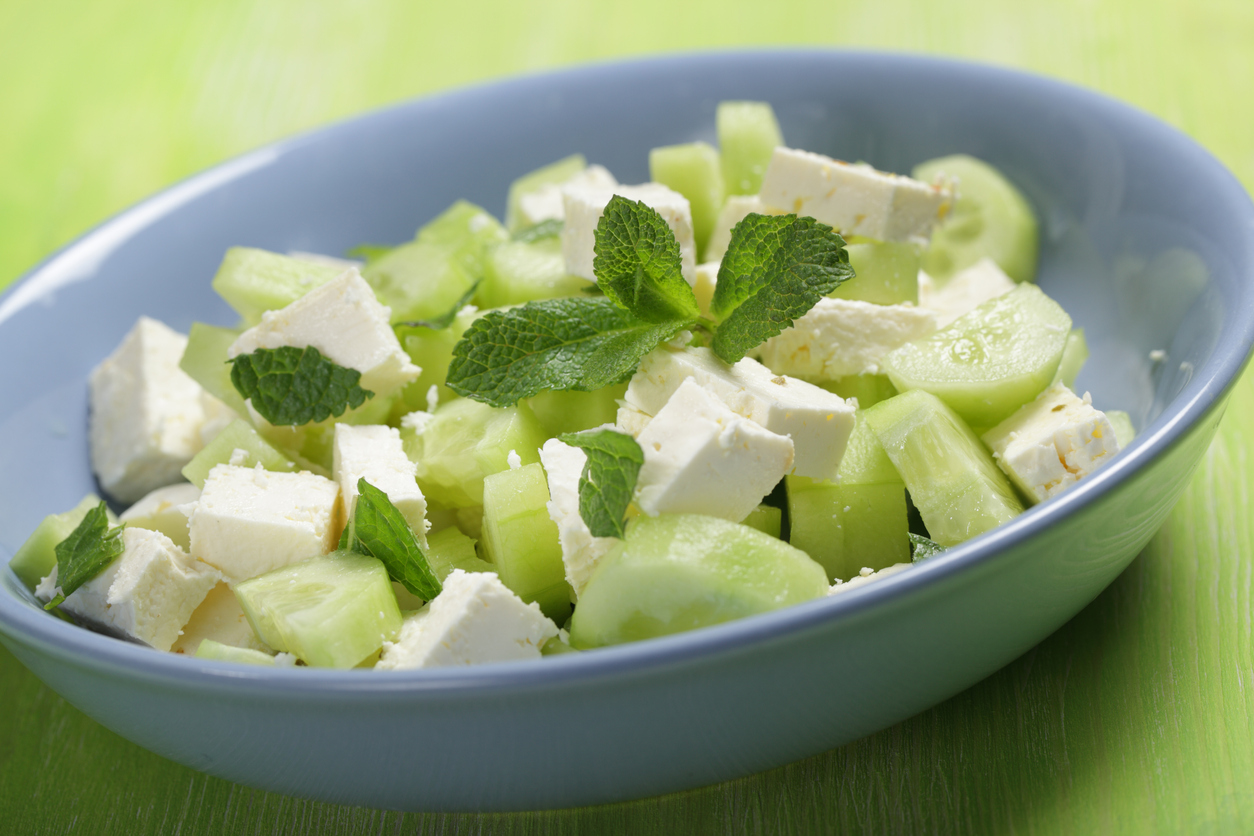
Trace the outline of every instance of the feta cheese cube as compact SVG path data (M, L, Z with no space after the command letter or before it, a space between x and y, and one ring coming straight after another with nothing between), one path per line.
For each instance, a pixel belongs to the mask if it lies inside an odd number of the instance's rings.
M880 172L866 164L851 164L814 153L777 146L774 151L763 180L758 197L767 206L803 216L811 216L843 233L885 241L927 240L934 225L947 214L952 204L952 194L944 188L899 175Z
M182 481L181 470L202 447L201 430L207 419L206 407L218 403L178 366L188 339L152 318L141 317L116 350L89 374L90 411L89 433L91 464L104 490L122 503L132 503L157 488Z
M468 573L456 568L444 581L442 592L424 609L406 619L396 642L386 642L376 668L395 670L455 666L540 658L540 646L559 634L556 625L542 614L537 603L525 604L491 572Z
M223 645L267 652L272 652L256 635L231 587L226 582L219 582L211 589L183 627L179 636L170 649L172 652L194 655L204 640L211 640Z
M119 520L133 527L162 532L184 551L189 547L188 516L189 508L183 508L197 501L201 490L191 483L181 483L156 489L148 494L121 514Z
M704 257L709 261L720 261L729 246L732 228L749 214L772 214L757 195L729 195L726 200L716 220L707 243Z
M795 447L789 437L775 434L731 410L693 378L687 378L637 438L646 459L639 473L636 502L641 510L652 517L662 513L689 513L724 518L736 523L747 517L792 467Z
M700 313L704 316L710 316L710 307L717 283L717 276L722 262L714 261L698 265L695 270L695 280L693 288Z
M549 516L557 526L566 578L577 597L592 574L600 558L618 542L617 538L594 537L580 515L579 481L587 459L584 451L566 444L555 438L547 441L540 450L540 458L547 478L550 496L547 506Z
M795 450L793 474L826 480L835 473L854 425L855 407L838 396L807 382L774 373L757 361L745 358L730 367L708 349L689 347L677 350L659 348L646 355L624 394L624 404L647 415L656 415L685 379L693 378L737 414L750 419L771 432L791 437Z
M244 580L300 560L329 552L336 547L340 526L337 511L339 488L335 482L312 473L283 473L266 471L260 466L250 468L221 464L210 470L200 497L190 516L190 550L193 555L218 569L232 582Z
M1112 459L1121 449L1114 430L1104 413L1092 407L1089 395L1080 398L1058 381L1043 391L1039 396L983 435L998 464L1016 485L1035 503L1059 494Z
M416 465L406 456L398 429L383 425L350 425L337 423L334 429L332 478L339 482L343 520L347 523L353 513L359 493L357 483L361 478L385 493L404 518L425 550L427 546L426 500L416 481Z
M559 184L546 184L521 195L518 200L520 226L524 227L534 225L546 220L554 219L561 220L565 218L563 199L563 192L567 189L591 188L596 189L613 189L619 185L617 181L609 171L600 165L590 165L581 172Z
M992 259L984 258L971 266L953 275L949 281L938 287L935 280L920 270L919 295L919 306L937 313L937 327L944 327L984 303L1014 289L1016 285Z
M272 349L284 346L303 347L312 346L334 363L361 372L360 386L382 398L417 378L421 371L402 348L390 324L391 309L378 302L373 291L354 267L337 278L314 289L282 309L263 313L260 323L241 334L228 350L229 359L263 348Z
M612 188L588 187L568 188L563 191L565 222L561 236L563 256L569 273L595 282L594 259L595 230L607 204L614 195L645 203L658 212L671 228L680 246L683 276L690 285L695 282L696 249L689 201L680 194L658 183L648 183L636 186L620 186Z
M170 651L182 628L220 578L219 573L204 563L192 559L162 533L139 528L125 528L121 535L124 550L121 555L95 577L67 596L61 607L75 616L110 631L141 641L158 650ZM58 568L54 567L52 573L42 580L35 593L44 600L51 600L56 594Z
M846 376L878 373L880 363L887 354L905 343L924 338L936 330L936 315L932 311L906 304L881 305L860 301L825 297L780 334L767 340L758 350L762 363L774 372L820 381L836 380Z

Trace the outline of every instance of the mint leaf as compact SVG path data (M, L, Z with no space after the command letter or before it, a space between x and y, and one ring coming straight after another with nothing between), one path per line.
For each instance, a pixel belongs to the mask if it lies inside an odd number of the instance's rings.
M383 491L361 478L357 484L359 495L356 502L352 528L346 528L341 544L358 553L374 557L383 563L391 577L411 592L424 600L429 601L436 597L442 589L440 581L434 574L414 533L400 512L391 502Z
M531 243L560 235L564 225L564 220L555 218L551 218L539 222L535 224L516 231L511 237L514 242Z
M453 322L460 311L472 301L483 279L479 279L474 281L455 304L444 313L434 319L424 320L415 320L398 322L392 327L397 328L427 328L437 330L447 329Z
M657 211L642 203L615 194L608 203L594 233L594 274L604 293L644 321L655 323L694 319L700 314L694 293L682 275L680 248L670 227Z
M912 562L917 562L926 559L946 550L946 548L938 543L926 537L912 533L908 534L912 549Z
M262 349L232 358L231 381L243 398L251 400L253 408L272 424L294 426L325 420L329 417L342 415L347 408L357 408L374 394L358 386L361 372L340 366L322 356L314 346L302 348L283 346L275 349Z
M58 594L44 606L47 611L58 606L71 594L102 571L123 552L124 547L120 536L124 526L109 527L106 502L102 501L90 510L76 528L63 541L56 545Z
M793 215L771 216L750 214L733 228L730 244L721 264L710 311L719 322L712 344L713 351L726 362L733 364L762 342L778 334L810 309L817 301L855 274L849 264L844 240L828 226L810 218Z
M594 536L623 538L625 530L625 514L634 494L639 471L644 461L643 453L638 443L631 436L609 429L564 434L558 437L561 442L583 449L587 457L579 482L580 516Z
M496 407L511 406L546 389L592 391L631 376L646 353L692 324L690 319L652 324L642 321L606 297L547 299L504 310L489 311L470 326L454 349L446 383L456 393Z

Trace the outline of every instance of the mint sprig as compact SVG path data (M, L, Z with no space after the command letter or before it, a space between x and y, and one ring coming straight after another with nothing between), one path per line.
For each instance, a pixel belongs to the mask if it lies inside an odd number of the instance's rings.
M912 562L918 562L936 555L946 550L946 548L938 543L926 537L913 533L909 533L908 535L912 551Z
M625 515L633 496L644 457L639 444L630 435L607 429L564 434L558 437L563 443L583 449L587 457L579 482L580 516L594 536L624 538L626 522Z
M342 536L339 547L379 559L383 563L391 578L401 583L407 590L426 601L432 600L441 592L442 586L432 569L414 533L403 516L383 491L370 484L364 477L356 483L359 491L352 520Z
M818 301L854 275L844 248L845 241L828 226L808 217L750 214L734 227L730 243L720 266L710 312L718 321L711 347L724 362L735 363L758 345L781 332L814 306Z
M326 358L313 345L302 348L284 346L274 349L264 348L232 358L231 381L242 397L250 399L254 409L274 426L296 426L340 416L348 409L361 406L373 393L358 386L361 375L359 371L341 366Z
M679 245L670 227L657 211L643 203L614 195L606 206L595 231L594 272L598 285L606 295L644 321L655 323L697 319L699 311L694 292L681 273L682 261Z
M95 577L123 553L124 547L120 536L124 526L109 527L106 502L102 501L90 510L76 528L55 547L57 562L57 595L44 606L47 611L60 605L70 595L85 583Z

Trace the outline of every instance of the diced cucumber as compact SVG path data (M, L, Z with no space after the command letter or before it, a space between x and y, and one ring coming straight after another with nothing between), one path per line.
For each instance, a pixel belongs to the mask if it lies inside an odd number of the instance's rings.
M344 267L317 263L259 249L244 247L233 247L228 250L212 282L213 289L238 312L245 327L257 324L265 311L282 309L314 288L344 273Z
M825 570L801 551L756 529L715 518L692 515L662 515L658 517L639 516L629 524L625 540L608 552L581 594L570 628L572 646L581 649L645 639L708 626L806 601L824 595L829 590Z
M1121 450L1133 441L1137 434L1129 413L1121 410L1105 410L1105 414L1114 431Z
M948 217L933 233L930 246L922 258L923 269L934 278L942 281L985 257L992 258L1008 276L1018 282L1031 282L1035 279L1038 251L1038 225L1032 210L1024 195L995 168L984 162L966 155L955 155L927 161L915 167L913 177L930 183L940 176L956 178L958 196Z
M567 272L559 237L553 236L532 242L512 241L496 246L486 258L483 281L476 294L477 303L483 308L491 308L522 304L528 301L581 295L586 288L594 287L592 282Z
M246 455L240 465L250 467L261 464L264 469L276 472L295 472L299 469L294 462L262 438L258 432L247 422L237 419L229 424L195 456L182 470L183 476L198 487L203 488L209 472L215 465L229 463L235 450L242 450Z
M425 497L446 508L467 508L483 505L483 480L486 475L507 469L510 450L516 451L524 464L539 461L538 449L545 439L535 415L524 402L506 409L497 409L469 399L458 399L440 404L419 432L412 428L403 428L401 434L407 455L417 464L417 478Z
M422 369L420 376L401 390L396 409L402 413L428 409L427 396L431 386L437 386L439 401L443 402L459 397L445 386L446 378L454 347L471 323L482 314L476 307L467 306L457 313L448 327L442 329L423 326L403 326L396 329L402 345L414 364Z
M483 544L485 552L502 582L525 602L537 602L544 614L557 623L564 623L570 614L572 592L566 580L557 527L546 510L550 496L543 467L536 463L487 475L483 485Z
M1063 309L1034 285L1025 284L982 305L926 338L900 347L888 355L881 366L899 391L922 389L941 398L971 425L992 427L1040 393L1052 381L1058 369L1071 328L1071 319Z
M238 583L234 591L256 633L269 647L292 654L313 667L352 668L378 651L384 642L396 639L401 626L401 615L384 565L375 558L340 550L329 555L313 557Z
M1089 355L1083 328L1074 328L1068 335L1058 369L1052 382L1061 382L1069 388L1073 389L1075 380L1081 370Z
M708 143L696 142L685 144L659 147L651 150L649 156L650 179L660 183L683 195L689 201L695 241L698 253L703 253L716 220L724 202L725 192L719 152Z
M552 656L580 652L562 640L559 636L555 636L546 641L540 648L541 656Z
M240 336L236 330L194 322L190 328L187 345L180 363L180 368L208 392L241 415L247 414L243 398L235 388L230 378L231 366L227 363L229 346Z
M94 494L88 494L71 510L45 517L30 536L17 550L9 563L10 568L29 590L33 591L43 578L47 576L57 564L55 547L72 533L91 509L99 505L101 499ZM110 512L110 523L117 523Z
M273 652L257 636L230 586L224 582L219 582L208 593L184 626L171 648L172 652L194 655L202 642L212 640L219 644L262 651L269 653Z
M760 505L739 523L767 534L778 539L781 533L782 525L782 509L767 505Z
M918 304L918 284L919 256L913 244L901 242L857 242L846 245L850 265L856 273L854 278L841 284L830 296L885 305L905 303Z
M914 390L880 403L864 412L864 418L900 475L933 540L948 548L990 530L1022 513L1023 507L1006 477L997 466L988 451L962 419L941 400L923 390Z
M570 432L576 432L615 422L618 408L617 401L623 397L628 383L619 384L614 384L592 392L562 391L547 390L526 401L537 417L543 434L546 439Z
M489 572L496 571L495 567L478 557L475 547L475 540L466 535L457 528L447 528L428 535L428 547L427 556L429 565L436 576L441 582L455 569L459 568L468 572Z
M581 173L588 166L585 157L580 154L574 154L531 172L515 180L509 187L506 214L506 226L511 233L519 230L526 225L520 210L520 200L522 196L547 185L559 185Z
M201 642L194 655L198 658L211 659L235 663L274 666L275 662L274 656L258 650L238 647L222 644L211 639L206 639Z
M161 487L150 492L123 512L120 518L128 527L160 532L166 536L177 546L185 551L190 550L189 519L182 506L198 501L201 492L199 487L185 482Z
M775 147L785 144L771 105L763 102L739 101L724 101L719 104L716 113L716 124L725 188L727 195L746 195L757 194L761 187L762 179Z
M866 408L896 395L898 391L886 374L862 374L842 377L831 381L822 381L815 384L845 399L855 398L860 408Z

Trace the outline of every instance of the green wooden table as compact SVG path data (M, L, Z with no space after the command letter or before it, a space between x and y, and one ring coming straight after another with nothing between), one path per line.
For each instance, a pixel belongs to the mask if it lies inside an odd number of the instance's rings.
M0 648L0 832L22 834L766 833L1254 833L1254 527L1250 515L1254 390L1249 374L1238 386L1212 448L1165 527L1114 585L1060 631L1005 669L948 702L872 737L772 772L683 794L600 808L504 816L402 814L313 803L248 789L178 767L109 733L61 700ZM176 3L139 0L85 3L0 1L0 285L84 229L183 176L270 140L407 97L505 75L621 56L747 45L858 46L961 56L1065 78L1135 103L1187 131L1214 152L1249 186L1254 183L1254 4L1247 0L1070 0L1032 5L992 0L870 0L583 3L578 0L436 3L372 0L351 3L233 0Z

